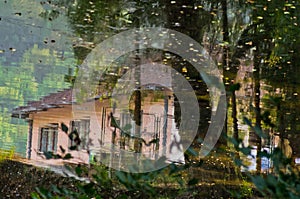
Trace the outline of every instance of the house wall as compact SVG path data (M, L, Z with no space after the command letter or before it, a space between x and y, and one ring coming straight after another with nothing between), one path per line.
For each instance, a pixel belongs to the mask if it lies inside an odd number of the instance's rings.
M32 140L31 159L36 160L50 162L54 163L63 162L60 160L51 160L47 161L42 155L39 151L39 136L42 127L46 126L50 123L58 123L59 127L63 122L69 129L69 134L71 129L70 125L72 120L85 119L90 119L90 129L89 138L91 142L89 146L91 149L100 147L99 138L99 134L98 130L100 129L100 122L102 118L101 115L102 107L107 107L108 103L107 101L99 103L95 106L94 105L95 101L78 106L74 105L73 108L71 105L67 105L62 108L53 108L46 111L34 113L30 114L30 118L33 122L32 135ZM88 150L82 150L78 151L74 150L68 150L70 140L67 134L59 128L58 131L57 149L57 153L61 153L59 146L61 146L66 149L66 153L71 153L73 157L75 157L68 161L76 162L89 163L89 157ZM107 132L106 139L109 140L111 136ZM94 107L96 107L96 112L91 110ZM105 130L108 131L108 129Z
M63 123L70 127L70 122L73 118L72 113L72 107L69 105L63 108L59 108L49 109L46 111L34 113L30 115L30 117L33 121L32 138L32 142L31 159L41 161L56 163L63 162L60 160L45 160L45 159L39 151L38 147L39 145L39 135L42 127L46 126L50 123L56 123L60 126L61 123ZM79 152L71 151L68 150L69 140L68 135L59 128L58 131L57 149L57 153L61 153L59 146L62 146L65 150L66 148L66 153L71 153L74 158L73 161L80 162L84 162L88 161L88 154L83 152Z
M147 96L142 103L142 107L144 115L143 116L143 120L141 137L145 139L148 143L152 138L150 133L151 133L157 130L160 138L159 143L159 151L158 156L165 156L169 157L170 153L169 146L171 146L171 139L173 135L176 131L174 127L175 126L175 122L172 116L174 115L174 108L173 99L168 99L167 101L168 111L169 112L165 113L165 108L166 104L165 99L161 99L155 100L152 95ZM143 154L148 155L149 158L154 158L154 151L152 146L144 146L143 150ZM158 129L154 129L154 125L153 122L155 122L154 115L155 113L155 118L159 120ZM165 114L167 114L168 120L164 122ZM166 129L164 129L165 122L166 122Z
M57 153L61 153L59 146L61 146L66 149L66 153L71 153L74 158L68 161L77 162L89 163L90 156L88 152L89 151L93 154L97 154L105 152L109 153L112 146L112 132L115 128L110 126L110 115L112 109L108 100L101 100L103 101L96 100L79 105L66 105L62 108L53 108L46 111L34 113L30 114L30 118L33 122L32 129L32 140L31 159L41 161L48 162L52 164L62 163L62 160L45 160L39 151L38 146L40 129L44 126L50 123L66 124L70 128L70 122L75 119L83 119L90 118L90 131L89 136L90 142L88 150L72 151L68 150L69 143L70 141L67 134L63 132L59 127L58 132ZM160 118L161 121L158 127L160 133L159 150L159 156L164 154L171 158L171 151L168 147L176 135L178 138L178 131L175 127L173 98L168 99L168 115L165 144L167 147L163 148L163 122L165 106L165 99L154 100L152 95L145 97L142 103L142 107L143 113L147 113L143 117L143 124L141 136L147 142L151 141L154 137L154 113L156 114L156 118ZM151 146L143 146L142 151L146 156L154 158L154 153L155 149L152 144ZM119 147L120 135L120 131L116 131L115 147ZM115 117L121 117L117 113ZM101 133L103 138L101 141Z

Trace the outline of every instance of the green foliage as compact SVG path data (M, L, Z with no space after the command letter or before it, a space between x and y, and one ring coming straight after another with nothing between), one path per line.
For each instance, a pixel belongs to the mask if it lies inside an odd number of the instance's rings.
M268 135L263 132L261 128L257 126L253 126L251 121L246 117L243 117L244 122L260 137L264 139L267 139L268 137Z
M240 194L242 198L251 198L253 194L253 184L251 183L247 180L244 180L244 178L241 185Z
M220 6L218 1L193 1L189 3L172 1L166 2L158 0L144 1L114 1L76 1L75 5L71 3L63 5L68 8L68 16L74 31L84 42L74 42L74 50L78 63L82 62L94 46L106 38L125 29L137 26L163 26L176 29L192 37L198 41L202 41L204 33L208 28L210 49L218 48L215 44L220 43L219 39L225 34L221 29ZM243 53L252 48L258 51L262 72L267 82L274 86L286 89L286 85L279 81L283 79L290 82L298 82L297 67L300 59L296 54L299 48L299 13L296 8L299 8L299 1L281 1L275 0L269 1L260 0L244 2L236 1L228 1L231 17L228 21L230 25L230 40L221 42L221 46L229 47L232 63L230 63L229 71L235 71L229 74L225 74L229 81L234 80L236 69L235 60L242 57ZM154 192L153 183L158 178L166 185L168 181L175 182L184 185L192 186L197 184L197 179L193 178L183 181L181 172L188 172L188 163L184 166L171 165L169 169L145 174L132 174L121 172L115 172L113 177L109 178L107 168L96 169L96 173L92 175L92 183L78 184L79 192L75 193L53 187L51 193L47 190L40 189L32 196L38 198L60 197L77 198L86 198L95 197L98 190L103 191L110 188L112 184L118 182L126 188L141 197L145 194L149 194L154 197L159 193ZM298 176L297 172L291 168L291 161L283 156L277 149L270 154L264 151L258 153L258 157L265 157L271 159L275 165L274 174L265 176L255 175L251 177L257 188L267 197L274 197L283 198L292 197L297 198L299 193ZM32 80L24 77L36 73L37 69L26 62L22 65L25 73L17 78L15 82L24 82L20 87L14 85L7 87L12 89L0 89L3 96L12 96L11 99L22 99L28 96L34 96L37 86ZM61 79L63 72L55 73L47 71L52 74L36 80L43 85L38 87L39 92L43 94L56 85L57 80ZM62 124L61 128L74 143L69 149L76 150L81 141L76 130L69 133L68 127ZM40 15L44 18L53 20L58 18L58 6L50 9L44 4L43 11ZM245 147L240 140L231 139L234 146L239 152L245 155L249 155L252 147ZM261 128L253 125L249 119L245 118L245 122L260 138L268 138ZM241 186L242 191L239 197L246 197L251 196L251 185L244 180ZM71 155L65 154L66 150L60 147L63 156L47 152L43 155L48 159L55 158L70 159ZM272 113L265 111L261 116L262 121L269 127L273 128L275 124L270 119ZM195 79L200 75L188 67L188 78ZM186 157L198 155L196 150L190 148L185 152ZM40 50L35 46L31 52L24 55L27 60ZM234 84L228 89L232 92L239 90L241 84ZM76 167L75 172L80 176L85 174L83 167ZM234 151L235 162L239 166L244 165ZM175 67L182 68L184 64L181 59L178 64L173 59ZM51 53L44 51L36 57L44 56L49 57ZM70 82L74 82L74 76L70 75L65 77ZM5 76L0 80L2 85L8 80ZM144 142L145 145L159 142L159 140L153 140L148 143ZM287 96L291 97L291 92L285 90ZM5 129L8 133L16 129L11 130L6 126ZM202 27L199 31L194 31L199 27ZM274 104L279 104L276 98ZM209 25L210 22L217 25ZM113 126L117 127L117 121ZM130 134L123 132L125 136ZM171 6L172 2L177 5ZM245 29L241 28L246 25Z
M250 177L252 181L255 185L258 190L266 197L279 198L300 198L300 180L299 171L292 168L291 161L285 157L279 149L277 149L270 155L270 159L273 161L274 167L274 172L265 176L259 175L251 175ZM266 157L262 154L260 154L261 157Z
M235 199L236 198L252 198L253 194L253 183L248 181L250 180L243 177L241 181L240 188L238 191L234 191L230 190L229 191Z
M238 84L234 84L230 85L229 90L230 92L234 92L239 90L241 86L240 83L236 83Z
M248 176L254 184L256 188L264 197L273 198L300 198L300 175L299 170L295 167L293 167L293 163L291 158L287 158L282 152L280 148L275 148L271 153L264 151L259 151L256 156L260 158L265 158L269 159L272 163L272 172L265 175L260 173L260 174L247 173ZM238 152L246 156L250 155L249 147L245 147L241 142L241 140L235 140L231 138L230 141L235 145ZM254 129L259 136L263 135L261 131L257 131L257 128L254 128L249 120L245 118L246 123L250 125L250 127ZM246 167L241 159L237 158L235 162L238 166L242 166ZM247 186L241 189L247 192ZM260 138L265 138L264 136Z
M62 131L66 133L67 135L68 133L68 127L63 123L61 123L61 127Z
M146 173L129 173L121 171L116 171L108 168L100 164L69 166L70 170L75 172L77 176L85 179L88 181L79 182L76 186L77 191L76 192L53 185L52 189L37 188L36 192L32 194L32 198L103 198L114 195L116 190L118 190L118 198L127 198L130 192L130 197L137 198L156 198L161 196L161 193L157 191L159 187L167 190L176 187L177 191L177 194L188 192L198 186L199 180L197 177L189 174L190 169L197 170L201 168L206 160L202 160L198 162L188 162L185 164L172 164L162 169ZM244 186L240 186L243 196L250 195L251 189L245 181ZM59 158L66 159L67 156L69 159L68 154L60 155L48 153L44 155L49 159L54 158ZM197 157L198 153L190 147L185 154L188 156L193 156ZM219 158L211 159L213 164L217 163L217 166L224 170L223 163L218 164ZM65 124L61 124L61 127L65 133L70 134ZM152 166L150 161L148 167ZM79 143L75 143L75 147ZM165 162L165 159L160 160Z
M9 150L4 149L0 149L0 161L2 161L8 159L12 159L15 153L15 147L13 147Z
M120 171L114 171L112 177L109 177L109 169L102 165L93 165L88 168L84 165L79 165L73 168L77 175L83 177L89 177L90 182L78 182L77 187L78 191L76 192L63 188L58 188L57 186L53 185L51 189L37 188L35 192L31 194L32 198L38 199L41 198L45 199L48 198L105 198L109 195L114 195L114 192L117 188L119 193L122 190L128 192L133 198L156 198L161 195L157 191L157 186L164 186L165 189L169 186L173 187L177 182L182 186L186 186L184 185L193 186L197 183L197 179L192 179L187 182L182 182L182 175L180 174L181 168L174 165L164 169L147 173L128 173ZM127 198L125 194L120 194L118 198Z

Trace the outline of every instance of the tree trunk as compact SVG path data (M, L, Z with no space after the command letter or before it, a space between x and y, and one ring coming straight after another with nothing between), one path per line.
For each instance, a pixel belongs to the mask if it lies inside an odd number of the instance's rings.
M139 55L139 36L137 32L136 34L136 47L134 64L135 68L135 73L136 89L134 92L134 104L135 104L134 108L134 112L135 130L135 137L140 137L140 130L142 121L141 112L141 95L140 76L140 65L141 61ZM135 139L134 142L134 150L136 153L140 153L141 151L141 144L142 144L140 139Z
M228 86L226 86L226 79L227 75L226 74L226 70L228 66L228 49L226 45L227 44L229 43L229 30L228 25L227 6L227 0L223 0L221 1L222 9L222 22L223 28L222 26L223 36L223 43L225 44L223 48L222 64L223 68L223 82L225 83L225 87L228 92ZM226 112L226 115L223 129L219 142L219 144L223 145L227 145L226 136L227 138L228 124L228 116ZM228 96L227 98L227 103L228 101Z
M233 91L232 94L231 102L232 104L232 111L233 127L233 138L236 140L240 139L239 138L238 126L237 111L236 96L235 91Z
M254 80L254 95L255 111L255 125L261 132L261 117L260 98L260 70L259 68L260 60L258 56L258 46L255 47L257 48L254 55L254 70L253 74ZM260 136L256 135L257 139L257 155L260 151L261 153L262 145L262 141ZM259 173L261 172L261 158L257 156L256 159L256 172Z
M140 133L141 119L141 92L139 87L134 93L135 95L135 106L134 111L135 129L135 137L140 137ZM134 144L134 150L136 153L140 153L141 151L141 143L140 139L135 139Z

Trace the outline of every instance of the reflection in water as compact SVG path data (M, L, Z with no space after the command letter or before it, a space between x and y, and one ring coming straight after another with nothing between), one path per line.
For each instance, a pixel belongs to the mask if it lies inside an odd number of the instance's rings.
M269 139L262 140L262 147L261 151L265 151L268 153L272 153L276 147L280 148L285 156L293 159L294 164L299 160L297 160L300 155L297 144L297 128L291 130L291 126L297 126L298 119L296 119L297 115L293 115L295 124L291 124L290 121L291 112L294 112L296 104L288 101L284 102L276 102L279 104L274 103L275 98L274 95L285 95L277 89L271 89L271 85L267 85L265 81L261 80L260 83L261 87L260 96L262 100L261 104L262 112L261 118L263 121L262 129ZM250 127L243 122L243 117L247 117L254 123L253 117L255 112L254 101L254 95L255 97L254 89L253 68L252 64L248 65L241 64L236 81L239 82L243 82L240 90L236 92L237 99L238 119L239 134L243 140L244 145L252 147L251 153L248 157L244 157L244 161L248 168L241 168L244 170L255 171L257 168L257 135ZM261 172L269 172L273 165L271 161L264 156L261 160ZM286 106L287 109L283 110L282 108L278 110L279 105ZM232 128L232 121L229 119L229 128ZM276 127L275 123L281 126L280 127ZM231 112L231 108L228 109L229 113ZM245 60L240 63L246 63ZM282 122L284 119L287 123ZM292 107L293 111L291 111Z
M300 150L299 143L300 120L299 87L299 55L295 54L299 46L299 38L295 39L293 35L299 35L297 26L299 18L294 13L287 11L282 14L284 21L280 16L273 20L267 21L261 20L262 24L254 28L252 8L248 5L244 7L233 6L237 1L231 1L227 11L228 19L220 17L226 14L215 1L192 1L191 6L184 2L176 1L157 1L163 5L155 4L149 7L144 3L137 4L133 3L113 1L109 3L100 1L94 3L87 1L69 1L55 6L48 2L42 5L38 1L30 0L22 1L13 0L0 2L0 33L1 37L0 48L0 148L10 148L16 145L16 151L24 156L28 129L24 120L10 117L13 108L24 105L29 101L38 99L49 94L70 86L65 80L72 82L75 66L81 64L93 47L104 39L123 30L138 26L167 27L181 32L190 36L200 42L217 62L223 72L226 85L234 83L241 83L241 88L236 92L237 118L231 118L232 108L228 109L228 135L233 131L233 120L238 119L239 137L243 139L246 145L253 145L252 156L256 156L256 150L259 146L256 137L243 122L244 116L250 119L254 125L257 119L265 133L270 134L271 139L263 145L262 150L272 151L275 146L281 147L286 155L299 163ZM181 71L192 86L196 91L201 111L208 108L206 88L198 73L193 70L183 59L175 58L170 54L164 57L163 62L172 65L177 71ZM257 5L253 2L255 9L259 15L254 20L266 18L272 18L268 6L274 4L270 1L265 5ZM148 117L149 125L143 129L146 137L152 135L152 128L157 128L162 119ZM202 137L207 127L209 116L205 113L199 131ZM262 170L273 164L262 158ZM255 157L249 159L251 163L250 169L257 167ZM172 127L174 132L173 141L178 139L177 131ZM292 5L287 4L277 10L285 10ZM181 118L175 114L177 126ZM221 27L221 20L229 27ZM154 106L154 112L161 108ZM230 48L224 47L229 43ZM116 74L121 71L112 71ZM227 24L223 19L229 20ZM48 116L48 120L54 119ZM223 55L225 59L221 60Z
M18 154L22 156L26 154L26 145L28 133L28 125L23 119L11 118L12 109L18 106L21 106L32 100L36 100L50 93L70 86L64 80L64 75L68 73L68 68L73 67L75 62L72 49L68 46L70 42L67 35L62 32L68 32L68 28L65 16L61 15L57 21L50 21L38 16L44 11L41 5L38 1L14 1L0 1L0 33L1 37L0 46L0 148L9 149L15 146ZM13 13L21 13L16 15Z

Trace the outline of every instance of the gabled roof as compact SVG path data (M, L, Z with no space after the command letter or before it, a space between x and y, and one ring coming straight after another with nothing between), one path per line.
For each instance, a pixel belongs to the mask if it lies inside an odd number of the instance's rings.
M74 102L72 98L72 89L70 88L71 89L66 89L62 91L60 91L56 93L52 93L42 98L38 101L29 101L26 106L21 106L14 109L13 109L12 113L12 117L20 118L24 118L23 119L28 117L29 113L34 112L41 111L45 111L49 109L50 108L61 108L65 105L69 105L73 103Z
M48 109L53 108L61 108L65 106L63 105L70 105L76 102L75 98L73 98L72 93L73 89L69 88L58 92L56 93L52 93L44 97L37 101L29 101L26 106L19 106L12 110L12 117L25 119L28 118L29 114L33 112L47 111ZM150 90L167 91L167 92L172 91L168 88L162 87L161 85L152 83L150 84L144 85L142 89ZM100 93L96 96L92 97L88 100L87 101L99 99L102 95ZM108 97L108 93L104 93L106 94L104 96Z

